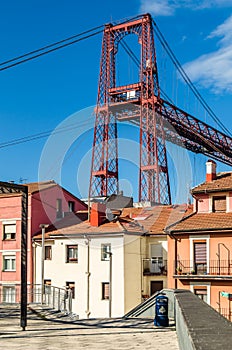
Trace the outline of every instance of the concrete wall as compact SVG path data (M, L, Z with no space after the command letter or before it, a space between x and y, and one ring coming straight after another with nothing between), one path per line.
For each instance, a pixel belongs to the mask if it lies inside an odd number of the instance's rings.
M176 290L174 295L175 299L176 317L176 330L177 332L180 350L202 350L200 349L209 350L230 350L232 341L232 323L228 321L212 308L192 293L187 291Z

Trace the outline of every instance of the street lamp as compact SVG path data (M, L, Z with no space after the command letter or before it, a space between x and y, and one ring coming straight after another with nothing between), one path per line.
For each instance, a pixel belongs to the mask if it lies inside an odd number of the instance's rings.
M46 224L40 224L40 228L42 229L42 243L41 260L41 304L43 304L44 285L44 268L45 252L45 248L44 244L45 236L45 229L50 225Z

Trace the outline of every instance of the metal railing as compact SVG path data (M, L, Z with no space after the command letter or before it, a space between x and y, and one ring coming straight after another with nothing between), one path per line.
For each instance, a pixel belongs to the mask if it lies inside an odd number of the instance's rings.
M167 275L167 260L163 260L163 258L161 257L155 257L153 258L147 259L143 259L143 275Z
M190 260L177 260L174 266L175 269L174 274L181 275L213 275L217 276L226 275L232 275L232 260L209 260L209 262L197 262Z
M220 314L231 322L232 320L232 311L228 308L219 308L215 310L220 313Z
M64 311L68 313L72 313L72 294L71 290L66 290L65 288L61 288L54 286L46 285L42 286L39 284L35 284L33 285L28 285L27 290L27 300L28 304L34 303L60 311ZM11 304L15 304L20 303L21 297L21 285L0 285L0 303Z

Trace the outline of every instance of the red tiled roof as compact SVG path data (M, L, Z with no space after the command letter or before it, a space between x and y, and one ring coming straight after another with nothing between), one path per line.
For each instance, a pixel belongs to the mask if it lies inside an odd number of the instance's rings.
M131 217L138 222L144 227L144 230L150 234L163 234L165 227L170 225L180 220L184 217L192 213L193 207L185 204L181 205L166 205L156 206L149 208L128 208L124 209L122 215Z
M89 221L87 220L80 219L80 213L72 214L52 225L46 230L46 238L63 235L94 234L120 233L127 234L142 234L147 233L152 235L159 234L164 234L164 228L173 223L192 213L192 206L185 205L177 205L173 206L169 205L157 206L149 208L127 208L123 209L122 213L116 222L106 222L98 227L91 226ZM40 239L41 237L41 231L33 237Z
M188 218L184 219L175 225L170 228L170 232L176 233L179 232L187 232L191 231L192 232L212 230L231 230L232 232L232 213L193 213L195 214L189 216Z
M79 213L73 214L75 213L70 213L70 215L61 220L57 221L54 225L50 225L46 230L45 238L48 238L52 236L68 235L93 234L119 233L136 233L143 234L142 228L137 224L128 220L123 218L119 221L113 222L106 222L99 227L91 226L89 221L84 217ZM41 231L34 235L34 237L40 239L41 239Z
M205 182L199 185L192 189L192 192L193 194L205 192L214 192L221 191L232 190L232 172L222 172L224 173L219 173L216 175L216 179L210 182Z

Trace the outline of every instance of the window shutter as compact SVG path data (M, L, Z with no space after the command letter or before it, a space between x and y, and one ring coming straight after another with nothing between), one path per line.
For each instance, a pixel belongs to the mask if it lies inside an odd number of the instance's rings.
M202 242L196 243L195 241L194 246L194 251L195 259L195 263L200 264L205 264L207 260L206 257L207 256L206 251L206 242Z
M223 196L218 197L214 197L213 200L213 211L216 212L226 212L226 198L225 196Z
M4 229L5 233L16 233L16 224L6 224L8 225L4 225Z
M102 286L102 299L109 299L109 283L107 282L105 283L103 283Z

